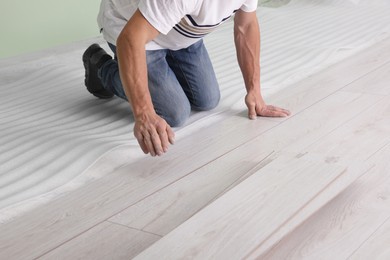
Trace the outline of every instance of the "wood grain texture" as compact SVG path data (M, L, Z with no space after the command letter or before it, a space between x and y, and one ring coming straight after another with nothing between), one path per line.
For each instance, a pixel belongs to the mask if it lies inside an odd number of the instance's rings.
M390 95L390 62L389 62L368 74L361 79L357 82L354 82L345 87L344 90L347 91L366 93L376 94L381 95Z
M304 149L297 147L287 149L291 151L310 152L323 154L329 156L329 160L334 160L336 161L341 159L352 160L359 160L363 161L367 159L386 145L390 140L390 96L384 96L380 101L354 118L330 133L317 142Z
M368 241L360 248L348 259L353 260L375 259L378 260L386 260L390 259L390 217L384 225L380 227L378 231L374 233L372 237L370 237Z
M302 152L303 149L319 141L333 131L363 112L367 110L379 101L383 99L383 97L372 95L358 94L338 91L298 114L294 114L293 117L271 131L266 132L259 137L255 139L259 146L264 147L272 146L276 150L286 149L295 152Z
M42 207L11 222L0 226L0 258L12 256L16 259L39 257L52 249L109 218L119 212L206 164L254 137L274 126L277 123L264 120L253 121L237 116L231 116L226 120L199 130L192 138L187 138L178 142L169 154L161 158L146 158L135 163L124 167L112 174L90 183L75 191L47 204ZM235 131L238 129L233 126L242 127L246 134L238 136ZM191 158L192 163L181 159L183 158Z
M327 68L296 83L291 87L285 89L270 97L269 102L275 103L288 108L297 108L301 107L305 108L302 102L305 101L310 100L320 92L330 95L336 91L341 90L345 88L350 90L347 86L356 87L354 82L358 81L368 75L375 71L383 66L387 67L390 60L390 38L387 39L379 43L352 56L341 62L335 64ZM386 84L386 80L376 78L372 84L377 84L380 86ZM360 88L364 88L368 85L364 84ZM315 97L312 101L318 101Z
M311 203L313 199L341 176L352 174L357 177L363 173L356 169L352 169L329 162L324 158L306 154L307 155L282 155L211 204L200 212L136 257L136 259L180 259L184 258L197 259L240 259L254 254L264 241L282 226L291 219L305 206Z
M261 136L223 156L143 200L110 219L111 221L150 232L165 235L222 194L242 181L253 173L252 168L262 167L261 160L267 157L268 153L277 147L282 147L291 143L310 144L346 120L378 100L377 96L357 94L353 94L342 92L330 96L309 109L296 115L292 118L273 128L272 135L265 134L267 138ZM312 205L322 205L336 194L345 188L342 181L340 186L333 185L333 190L329 189L330 193L322 198L318 195L317 202ZM275 233L271 241L279 239L281 234L285 234L286 230L282 229L280 234ZM317 206L305 211L308 216L316 210ZM311 114L321 115L315 120L309 120ZM323 125L323 117L333 118ZM343 110L343 113L336 113L336 117L331 117L335 111ZM259 251L263 252L269 245L265 244ZM289 135L277 135L284 132L289 132ZM282 146L275 146L279 142L283 142ZM269 140L265 146L263 140ZM342 110L343 106L350 109ZM272 160L275 155L267 159ZM355 179L355 176L346 175ZM243 162L237 165L237 161ZM291 125L290 121L296 122ZM350 180L344 183L349 184Z
M272 151L270 152L268 146L253 153L237 153L239 152L230 153L216 160L185 177L134 205L115 216L109 221L161 235L165 235L203 208L234 184L238 180L242 177L251 174L272 160Z
M367 174L367 172L373 165L354 162L349 163L355 166L350 166L348 173L340 176L329 185L318 193L310 202L302 207L292 218L287 221L268 237L266 241L265 241L250 253L246 258L251 259L265 259L264 255L281 240L287 235L292 232L298 227L303 224L305 220L306 220L323 207L330 201L343 191L363 175Z
M366 161L372 164L373 168L349 187L342 193L324 207L305 222L291 234L287 236L262 258L266 260L289 259L346 259L370 237L386 220L390 215L390 179L389 175L390 171L390 163L387 158L390 158L390 145L386 146Z
M238 184L253 173L252 168L258 169L257 165L265 159L272 160L273 155L270 159L265 156L274 151L279 151L290 145L298 144L303 148L319 139L324 135L362 111L368 106L377 101L379 97L371 95L354 94L343 92L331 95L317 104L287 120L260 136L234 150L225 156L217 159L199 170L145 199L110 219L111 221L157 234L164 235L186 220L217 197L221 196L231 188ZM324 122L323 118L331 118ZM312 118L314 113L316 117Z
M221 192L225 192L226 187L243 174L250 172L244 179L252 173L251 168L257 168L260 161L267 156L271 149L283 146L299 140L318 140L324 131L316 131L317 136L307 134L310 129L332 129L342 121L351 117L351 111L359 114L359 109L363 109L371 103L376 101L376 96L356 94L348 96L344 93L331 95L316 106L312 106L308 112L301 113L286 121L279 127L283 129L274 128L271 135L264 138L260 137L255 141L251 142L216 160L186 177L134 205L110 220L138 228L143 228L152 233L165 234L183 222L215 198ZM326 109L331 106L335 111L347 105L351 108L344 113L338 113L334 120L328 121L324 126L322 117L332 114L333 110ZM310 113L318 114L325 113L316 120L308 120ZM294 125L303 125L306 127L293 127L289 121L297 121ZM290 135L284 135L278 136L278 133L290 131ZM280 139L284 140L283 145L279 146L275 145ZM268 140L268 146L264 146L263 140ZM244 163L236 164L237 160Z
M67 243L55 249L39 259L74 259L85 260L124 259L130 259L135 256L160 239L159 236L143 232L108 222L103 222L103 223L91 229Z

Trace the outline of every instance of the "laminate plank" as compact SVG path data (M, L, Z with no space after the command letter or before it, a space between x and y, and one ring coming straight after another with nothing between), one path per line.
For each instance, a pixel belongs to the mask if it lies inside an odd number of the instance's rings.
M310 152L323 154L329 156L329 160L349 159L354 160L365 160L385 146L390 140L390 96L384 96L384 98L379 102L374 105L351 120L347 122L317 142L306 148L304 148L297 146L288 148L289 151L302 152Z
M319 94L315 92L328 93L328 96L338 90L340 90L360 79L382 67L390 62L390 37L373 46L368 49L363 50L359 53L331 66L316 74L314 74L295 84L294 87L290 87L282 90L269 98L269 102L277 104L289 108L298 108L304 100L308 100ZM362 88L367 85L363 84ZM373 81L381 81L376 79ZM371 86L374 83L370 82Z
M379 68L373 71L366 76L362 78L359 82L354 82L345 87L343 90L348 91L356 92L367 93L382 95L390 95L390 61Z
M330 162L323 157L311 154L301 155L297 154L291 155L283 154L208 206L136 257L135 259L236 259L257 257L258 250L265 241L282 227L287 226L292 229L294 228L290 222L296 216L299 211L304 211L306 206L310 204L320 193L327 192L332 184L339 181L346 181L343 177L348 176L347 181L351 181L350 176L357 178L364 173L361 167L348 167ZM323 205L316 205L320 208Z
M370 237L386 220L390 215L390 200L388 199L390 195L390 163L388 159L390 156L390 145L386 146L366 161L374 165L372 169L360 178L342 193L311 217L289 235L284 238L267 253L261 258L265 260L292 259L346 259Z
M252 253L245 258L252 259L264 259L264 255L280 241L285 237L292 232L323 207L358 179L361 175L365 175L369 169L373 166L369 164L360 164L360 167L358 171L353 171L341 177L336 181L326 187L326 191L322 191L307 204L290 219L271 234L264 242L251 252ZM356 162L350 162L352 164ZM327 158L324 160L328 160Z
M158 234L163 236L167 234L179 225L185 221L212 201L239 179L245 175L250 174L272 161L272 151L267 147L263 149L259 149L254 153L247 153L243 156L236 152L230 153L212 162L186 177L157 192L113 217L109 219L112 222Z
M343 92L337 92L313 106L290 119L275 127L270 131L239 147L227 155L217 159L199 170L132 206L110 219L110 221L161 235L165 235L205 206L241 182L253 173L252 167L257 170L278 155L267 156L274 151L278 152L286 146L299 143L301 147L314 142L371 105L381 98L374 95L354 94ZM326 122L322 118L330 118ZM335 111L343 111L338 113Z
M386 260L390 259L390 219L388 219L386 223L360 248L348 259L355 260L373 259L380 260Z
M368 110L372 112L379 107L386 106L382 96L364 95L355 95L352 93L339 91L319 102L312 107L305 110L301 113L295 116L294 120L288 120L271 131L265 132L255 140L261 148L271 146L276 150L288 150L294 152L305 152L305 148L320 141L325 137L354 118ZM333 146L337 146L337 141L335 141ZM372 117L371 114L366 117ZM360 121L358 119L356 124Z
M57 248L38 259L74 259L86 260L113 259L130 259L135 256L160 239L159 236L132 229L122 226L107 222L103 222L103 223L89 230L78 237L74 238L64 245Z

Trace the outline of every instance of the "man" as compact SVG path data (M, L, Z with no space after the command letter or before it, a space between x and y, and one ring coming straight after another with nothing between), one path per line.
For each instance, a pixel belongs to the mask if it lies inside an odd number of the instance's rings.
M234 14L234 37L239 65L243 75L247 92L245 99L250 120L260 116L284 117L291 113L287 110L265 104L260 91L260 36L259 27L255 11L257 7L257 0L102 0L98 21L104 37L115 54L115 60L96 44L89 47L83 55L83 60L86 71L85 83L89 92L100 98L109 98L115 95L129 101L135 120L134 133L144 154L149 153L153 156L162 155L174 141L174 134L171 127L182 125L188 117L191 110L210 110L217 106L220 96L219 88L213 68L207 52L201 39Z

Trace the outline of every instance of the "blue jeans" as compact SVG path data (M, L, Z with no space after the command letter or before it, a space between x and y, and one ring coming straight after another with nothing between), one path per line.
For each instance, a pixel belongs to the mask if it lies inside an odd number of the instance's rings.
M164 49L160 50L146 51L147 66L148 74L148 85L155 111L160 116L166 120L169 125L173 127L183 125L189 116L191 109L199 111L211 110L216 107L220 99L220 95L219 86L208 54L202 40L186 48L175 51ZM116 55L116 46L109 44L115 55L115 59L107 61L99 70L99 76L105 88L119 97L127 100L120 78L118 65Z

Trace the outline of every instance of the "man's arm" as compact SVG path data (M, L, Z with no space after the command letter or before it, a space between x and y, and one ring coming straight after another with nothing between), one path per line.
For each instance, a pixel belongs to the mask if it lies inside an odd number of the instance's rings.
M145 45L160 33L143 17L141 13L137 10L122 31L117 40L117 53L119 64L119 70L122 83L127 97L132 109L135 119L134 134L138 141L144 153L149 153L153 156L162 154L167 151L170 142L172 145L174 141L174 134L172 130L165 120L158 116L155 112L148 86L146 56Z
M245 83L247 94L245 98L245 102L248 108L248 117L251 119L255 119L259 116L276 117L284 117L290 115L290 111L270 105L266 105L261 95L260 78L260 31L258 22L256 12L250 12L250 13L239 10L236 14L234 20L234 36L238 61Z

